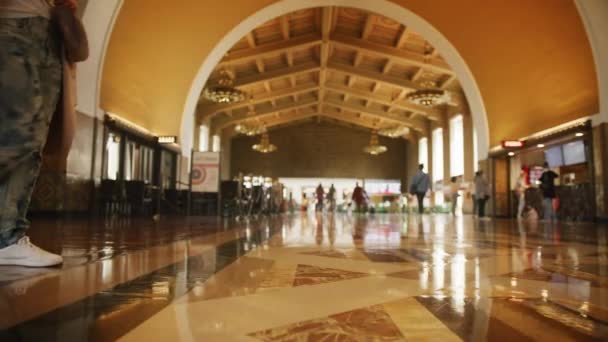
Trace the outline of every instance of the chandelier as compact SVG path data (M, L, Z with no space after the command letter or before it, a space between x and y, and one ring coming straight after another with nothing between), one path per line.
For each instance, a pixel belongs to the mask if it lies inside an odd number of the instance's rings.
M258 124L252 123L251 124L245 123L240 123L235 126L235 131L238 133L249 136L254 136L262 134L267 132L267 131L266 127L262 124Z
M431 71L425 71L422 76L422 81L418 83L421 87L421 89L411 92L406 95L407 100L414 104L426 107L434 107L445 103L448 101L447 92L438 88L436 82L432 79L436 76ZM424 59L426 64L429 64L432 57L432 47L427 44L425 51Z
M205 87L203 91L203 96L207 99L214 102L219 103L232 103L239 102L245 99L245 93L238 89L234 88L234 76L228 70L222 69L220 72L220 77L216 84L209 86Z
M425 81L419 84L424 88L408 93L406 96L407 100L417 105L428 107L434 107L443 104L447 102L447 95L445 91L440 89L436 89L436 83L432 81Z
M252 149L258 152L263 153L270 153L276 151L277 149L276 145L271 144L269 140L269 137L267 133L263 133L261 139L260 143L252 146Z
M372 155L378 155L387 151L387 147L379 144L379 140L378 135L376 132L372 132L372 134L370 140L370 144L363 149L364 152L369 154Z
M409 133L410 129L408 127L401 125L397 125L399 126L395 126L383 128L378 130L378 134L384 136L392 138L398 138L403 136Z

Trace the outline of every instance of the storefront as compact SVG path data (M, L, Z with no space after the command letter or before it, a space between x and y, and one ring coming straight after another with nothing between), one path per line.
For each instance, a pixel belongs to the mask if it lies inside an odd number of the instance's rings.
M543 165L547 162L549 168L560 176L555 180L557 197L553 203L558 219L570 221L584 221L593 220L595 211L593 165L593 151L591 121L585 121L543 134L534 135L525 140L508 142L503 143L503 147L491 153L492 168L494 215L500 217L514 217L517 212L518 199L514 191L519 177L523 177L527 188L525 192L525 204L534 208L542 218L543 208L542 203L543 197L540 188L540 178L545 169Z
M175 189L177 184L177 168L179 156L179 147L176 143L176 138L168 140L164 137L159 137L117 116L111 115L105 115L104 126L102 180L98 198L101 202L102 207L109 207L107 202L111 202L111 210L125 211L121 207L128 207L130 212L132 207L146 205L150 207L166 196L162 196L162 192Z

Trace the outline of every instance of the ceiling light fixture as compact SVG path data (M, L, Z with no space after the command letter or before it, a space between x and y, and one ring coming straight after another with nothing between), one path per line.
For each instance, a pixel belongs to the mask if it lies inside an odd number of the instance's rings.
M510 152L509 151L508 156L512 156L511 157L515 155L515 153L514 152Z
M575 133L576 138L577 137L581 137L584 136L584 133L580 132L579 132Z
M379 142L378 134L374 131L371 136L370 140L370 144L363 149L364 152L369 154L372 155L378 155L383 153L387 151L388 150L386 146L380 145Z
M240 123L235 126L235 130L237 133L249 136L254 136L266 133L267 129L265 125L261 124L253 123Z
M277 146L270 143L268 134L263 132L260 143L252 146L253 150L264 154L271 153L277 150Z
M434 107L445 103L449 100L447 92L438 88L436 82L432 79L436 76L433 72L425 71L422 76L423 80L418 84L423 88L408 93L406 96L407 100L414 104L426 107ZM430 63L432 48L427 44L425 51L424 59L426 64Z
M543 148L546 146L543 144L537 144L537 147L539 148Z
M205 87L203 91L203 96L207 99L213 102L225 104L239 102L245 100L245 93L242 91L234 87L234 75L229 71L223 68L220 72L220 76L216 84Z
M406 135L410 132L410 129L406 126L400 125L396 125L398 126L394 126L383 128L378 130L378 134L384 136L392 138L397 138L402 137Z

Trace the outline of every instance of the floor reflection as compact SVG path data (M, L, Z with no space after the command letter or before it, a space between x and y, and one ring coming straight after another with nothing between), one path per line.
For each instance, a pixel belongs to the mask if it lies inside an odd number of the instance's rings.
M87 225L38 223L31 235L52 250L61 251L68 261L64 269L39 270L16 268L0 268L0 290L3 315L20 317L20 310L33 311L15 325L5 318L0 340L36 341L101 340L182 339L231 341L247 337L267 341L300 340L365 340L365 336L382 340L426 339L453 340L608 340L608 250L605 226L586 224L541 224L530 226L511 220L478 221L468 216L454 217L443 215L353 215L312 213L266 217L242 221L207 219L172 219L159 222L94 222ZM60 297L75 281L84 284L116 284L49 310L36 312L36 300L21 280L22 293L14 279L30 279L44 283L45 272L62 275L74 268L81 268L94 264L97 271L79 273L79 278L54 282L48 293ZM120 262L120 255L133 256ZM53 233L67 238L49 238ZM166 248L161 254L154 248ZM134 267L143 273L131 272Z

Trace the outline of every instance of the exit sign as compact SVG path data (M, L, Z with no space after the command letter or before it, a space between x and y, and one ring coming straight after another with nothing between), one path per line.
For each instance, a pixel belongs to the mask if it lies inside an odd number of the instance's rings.
M504 140L506 141L502 141L502 147L505 148L520 148L524 146L524 142L519 140Z

